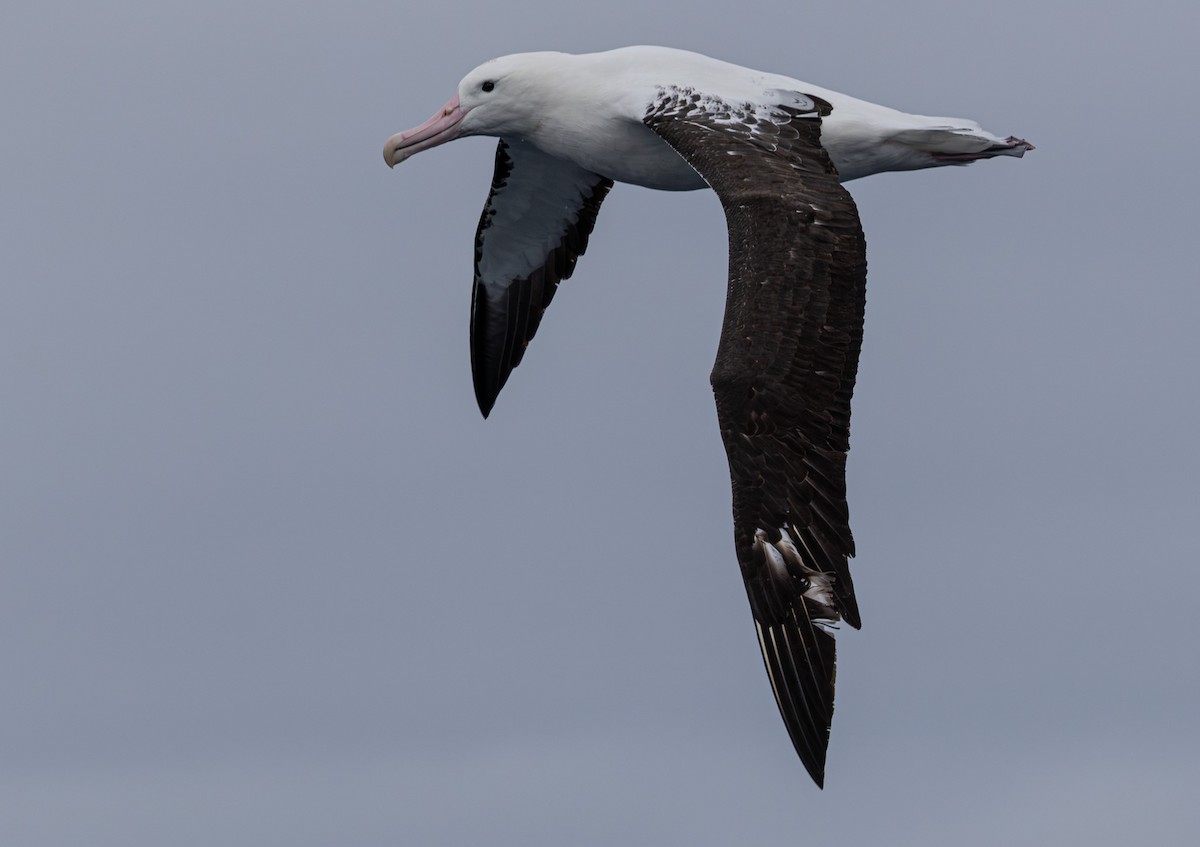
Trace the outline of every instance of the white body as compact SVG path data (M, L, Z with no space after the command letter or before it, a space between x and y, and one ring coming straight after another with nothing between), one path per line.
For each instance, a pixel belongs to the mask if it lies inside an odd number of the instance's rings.
M798 95L812 95L828 102L833 111L822 119L821 140L843 182L874 173L959 164L1000 155L1020 156L1032 146L1018 139L997 137L970 120L907 114L781 75L761 72L686 51L662 47L634 46L599 53L576 55L554 52L516 54L487 61L462 78L454 97L424 124L391 136L383 149L385 161L392 167L419 152L468 134L500 137L510 172L501 174L503 190L491 192L476 246L477 280L495 294L543 267L579 217L602 178L664 190L695 190L708 185L674 149L644 124L644 117L666 88L691 89L737 107L795 105Z
M938 155L968 158L1001 145L1012 149L1010 155L1020 155L1029 146L988 133L971 120L908 114L784 76L757 71L687 51L660 47L634 46L594 54L534 53L493 59L473 71L460 83L459 98L466 115L459 133L513 137L528 141L545 152L617 181L672 191L705 188L705 182L677 155L641 122L647 106L659 87L669 85L689 86L732 102L770 103L775 90L817 95L834 106L832 113L823 120L822 141L844 181L883 171L916 169L961 162L938 160ZM505 113L484 115L488 97L478 89L481 81L495 76L496 93L504 90ZM524 75L530 67L537 67L536 77Z

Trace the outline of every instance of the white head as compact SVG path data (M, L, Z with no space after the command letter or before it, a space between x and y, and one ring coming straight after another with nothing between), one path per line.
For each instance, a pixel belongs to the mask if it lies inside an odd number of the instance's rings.
M531 134L539 126L547 109L547 93L556 78L554 69L570 58L567 54L547 52L519 54L494 59L479 66L463 78L454 97L432 117L421 125L388 138L384 151L385 160L390 168L416 153L462 136L479 135L497 136Z

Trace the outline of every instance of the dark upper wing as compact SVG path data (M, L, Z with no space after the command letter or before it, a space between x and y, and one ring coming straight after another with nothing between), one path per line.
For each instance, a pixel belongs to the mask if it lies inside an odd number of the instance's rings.
M854 204L820 143L820 114L828 114L828 103L772 91L780 105L729 104L691 90L665 89L646 115L646 124L673 146L716 191L725 209L729 233L729 287L726 311L712 382L732 479L735 544L774 695L796 750L812 778L821 786L834 698L835 648L830 626L841 619L857 628L860 622L848 566L853 550L844 488L851 398L862 337L866 274L865 243Z
M526 142L502 139L498 145L492 187L476 233L471 329L472 370L477 401L486 418L509 375L518 364L560 282L572 274L576 260L584 251L602 201L613 182L571 163L549 156Z

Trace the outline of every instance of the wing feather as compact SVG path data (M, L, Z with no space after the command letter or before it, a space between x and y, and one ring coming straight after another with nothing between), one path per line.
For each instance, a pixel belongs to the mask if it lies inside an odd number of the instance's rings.
M836 659L832 625L842 619L856 628L861 624L847 561L854 553L845 492L845 465L849 442L850 405L862 336L866 272L865 243L855 206L820 143L820 115L829 113L829 104L794 92L776 92L768 104L732 104L690 89L664 88L647 113L645 123L676 149L715 190L725 210L729 233L729 287L725 317L712 383L731 474L735 547L776 702L798 755L817 784L821 786L833 709Z
M564 160L557 159L520 140L501 139L498 145L492 186L476 233L471 328L471 360L476 399L485 418L513 369L519 364L560 282L572 274L577 258L584 253L601 204L613 182Z

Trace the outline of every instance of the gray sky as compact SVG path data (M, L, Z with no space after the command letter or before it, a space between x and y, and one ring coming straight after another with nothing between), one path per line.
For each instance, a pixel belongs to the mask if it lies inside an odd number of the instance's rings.
M306 845L921 844L1193 844L1200 832L1195 611L1200 414L1196 211L1195 4L1046 2L790 3L748 0L726 7L617 1L575 12L558 1L499 4L71 3L7 6L0 20L0 397L0 668L0 843L17 845ZM848 476L863 631L841 633L837 708L824 793L813 788L793 752L770 695L733 552L727 475L707 381L724 303L724 227L716 197L617 187L605 205L590 247L486 423L475 409L466 350L472 235L490 178L494 141L466 139L387 170L379 153L388 135L426 119L482 59L529 49L591 50L655 42L701 51L916 112L965 116L1038 145L1027 158L852 182L867 233L872 276Z

